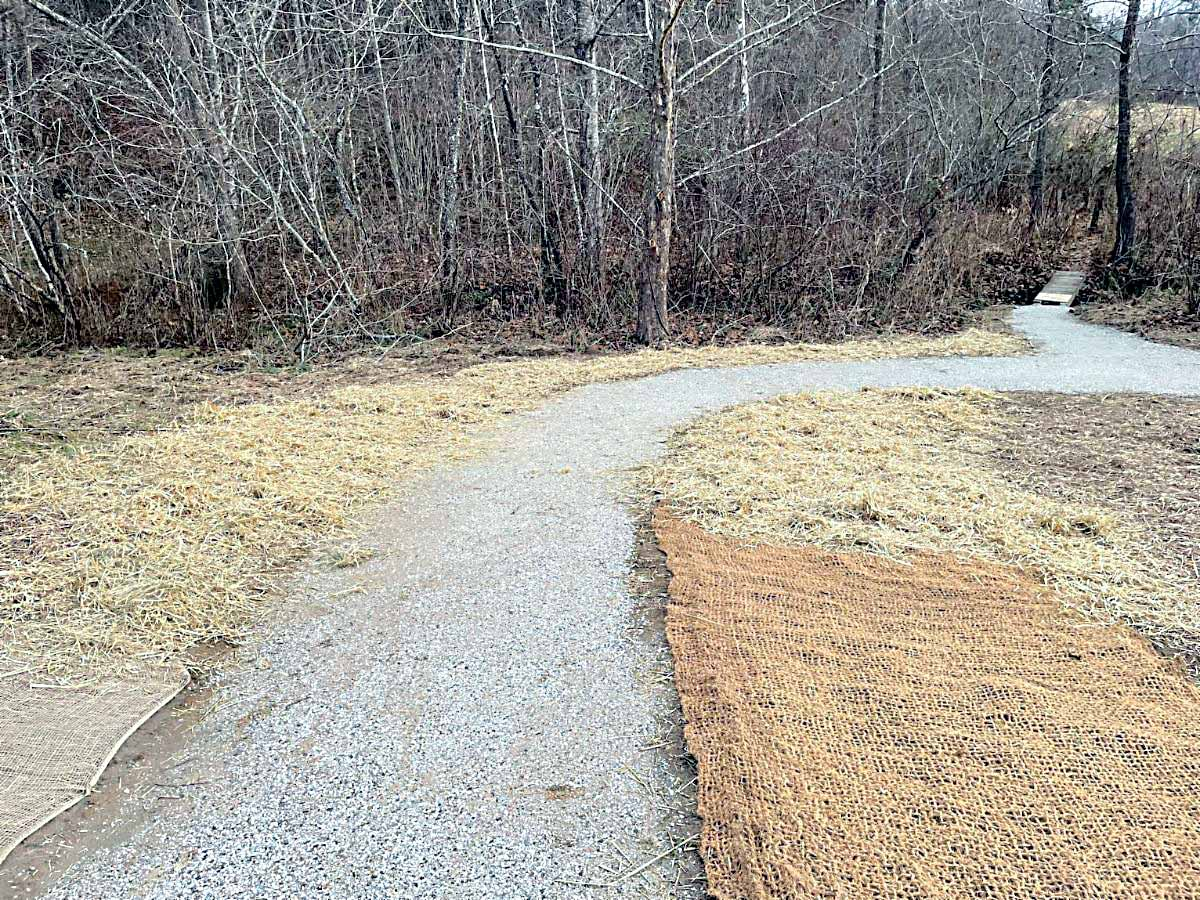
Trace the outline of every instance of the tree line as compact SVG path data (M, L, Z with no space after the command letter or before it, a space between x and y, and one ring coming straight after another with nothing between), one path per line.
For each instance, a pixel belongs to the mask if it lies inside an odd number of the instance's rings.
M3 90L0 94L0 180L5 231L0 236L0 332L10 341L57 346L90 343L202 344L273 343L302 358L345 343L395 341L453 330L462 322L539 318L659 344L680 321L797 323L834 337L870 326L939 327L989 288L989 267L999 256L1042 268L1081 216L1112 239L1108 261L1122 277L1193 282L1190 254L1199 210L1193 132L1200 71L1199 14L1192 3L1091 3L1079 0L128 0L0 0ZM1168 111L1163 123L1141 128L1138 110Z

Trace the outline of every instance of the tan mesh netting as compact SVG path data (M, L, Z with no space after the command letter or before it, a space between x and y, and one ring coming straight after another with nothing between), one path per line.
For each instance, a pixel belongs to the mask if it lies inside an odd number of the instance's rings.
M7 668L4 659L0 658L0 719L0 863L27 836L87 794L117 750L140 725L180 691L188 679L183 668L152 669L121 679L106 679L102 684L78 687L40 685L34 676Z
M1200 898L1200 693L1176 665L1159 657L1139 638L1124 628L1087 626L1038 587L998 564L925 556L908 565L869 555L793 548L742 548L659 511L654 523L672 573L667 625L690 750L698 761L703 855L712 893L719 898Z

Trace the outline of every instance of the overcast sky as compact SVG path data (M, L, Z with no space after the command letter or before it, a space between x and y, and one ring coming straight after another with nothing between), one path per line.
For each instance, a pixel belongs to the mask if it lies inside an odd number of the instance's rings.
M1087 5L1097 16L1106 17L1123 17L1126 12L1128 3L1123 0L1092 0ZM1172 9L1190 6L1194 8L1197 4L1192 0L1143 0L1140 13L1143 17Z
M1120 0L1094 0L1088 6L1097 16L1106 17L1124 16L1127 8L1127 3ZM1144 3L1143 6L1150 6Z

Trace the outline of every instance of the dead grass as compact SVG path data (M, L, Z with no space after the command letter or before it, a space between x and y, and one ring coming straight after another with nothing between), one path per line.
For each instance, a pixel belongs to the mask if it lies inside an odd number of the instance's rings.
M63 352L44 356L0 359L0 482L19 466L52 452L70 453L79 447L129 435L161 430L190 421L195 404L207 402L224 406L285 400L304 392L317 392L354 384L385 383L413 374L416 363L396 356L362 356L327 362L302 370L278 366L249 352L200 353L191 351L162 351L155 353L107 349Z
M343 569L356 567L365 563L374 558L376 554L373 548L354 543L351 543L332 548L327 555L328 562L334 569Z
M674 512L712 532L754 543L799 544L868 551L901 560L915 552L947 552L1010 563L1037 574L1071 603L1098 619L1127 621L1150 635L1200 635L1200 594L1195 583L1161 567L1142 531L1118 510L1036 494L988 464L1002 416L995 396L984 392L897 389L802 395L737 407L704 418L675 433L668 456L648 473L650 482Z
M1200 109L1186 105L1153 102L1136 105L1131 113L1131 123L1134 140L1144 143L1153 140L1161 150L1172 151L1193 148L1200 134ZM1069 143L1077 145L1097 140L1103 135L1106 143L1110 141L1115 152L1116 115L1117 111L1115 103L1088 101L1077 101L1064 104L1056 117L1065 126Z
M1025 342L1011 335L974 330L939 338L902 337L835 344L664 350L580 360L555 359L482 364L443 377L423 376L392 384L335 388L288 401L225 406L201 404L180 424L76 449L72 454L49 454L16 470L0 488L0 637L7 653L40 667L64 672L82 664L110 667L124 660L160 660L201 644L244 639L281 570L322 541L349 532L355 511L382 498L401 478L477 451L485 433L509 414L532 408L549 396L583 384L650 375L684 367L917 356L1009 354L1025 350Z

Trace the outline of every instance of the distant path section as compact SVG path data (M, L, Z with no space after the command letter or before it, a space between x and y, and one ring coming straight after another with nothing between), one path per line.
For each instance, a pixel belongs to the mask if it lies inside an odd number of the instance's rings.
M324 613L277 627L262 649L260 665L228 678L191 747L171 769L144 830L76 865L49 892L57 900L109 897L186 898L555 898L691 896L677 885L667 794L673 774L653 745L662 740L657 718L670 709L670 664L659 632L643 627L627 582L636 526L621 493L621 470L658 457L669 429L707 410L796 391L908 385L1048 391L1200 394L1200 353L1146 343L1136 337L1079 323L1060 305L1017 309L1013 324L1039 346L1035 356L791 364L753 368L679 371L645 380L586 386L513 421L495 454L432 474L407 488L402 499L379 513L368 536L381 555L359 568L300 579L296 594L327 604Z

